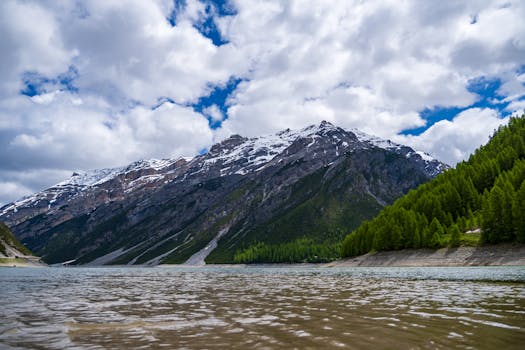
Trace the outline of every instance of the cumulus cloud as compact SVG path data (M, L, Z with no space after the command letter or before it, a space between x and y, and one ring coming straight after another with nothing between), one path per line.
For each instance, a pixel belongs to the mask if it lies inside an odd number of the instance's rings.
M122 114L116 114L110 118L101 110L93 110L93 104L77 106L78 101L68 93L60 93L51 104L35 103L28 98L20 97L26 101L19 102L17 106L24 104L25 115L17 115L13 113L12 123L19 128L5 130L2 139L3 147L6 152L0 153L0 162L10 167L30 168L44 167L60 168L65 166L81 169L122 165L142 157L173 157L194 154L210 144L212 135L206 118L189 108L167 102L155 109L137 106Z
M228 111L228 119L223 125L226 134L233 132L254 135L262 131L269 132L286 127L297 127L322 119L329 120L343 126L360 128L380 136L391 137L404 130L422 126L426 123L419 115L419 111L436 106L467 107L476 102L480 96L468 90L469 81L478 77L488 75L496 79L513 79L517 68L523 63L525 28L520 18L524 13L524 7L518 2L502 4L496 1L464 3L378 2L275 2L238 1L239 14L223 25L229 38L254 57L248 80L237 88Z
M59 181L73 170L115 166L141 158L193 155L232 133L253 136L327 120L344 127L355 127L372 134L403 141L434 154L452 164L464 157L487 138L497 124L505 122L498 113L511 113L524 107L525 7L521 1L484 0L475 2L367 1L281 1L233 0L226 4L227 12L212 1L186 0L184 4L168 0L144 1L29 1L6 0L0 2L0 135L0 203L12 200L29 191L36 191ZM466 110L452 120L438 122L419 136L398 136L404 130L429 126L419 112L435 107L458 107ZM491 109L475 109L471 107L482 98L468 87L472 81L483 77L501 82L493 97ZM211 99L209 104L193 109L217 87L225 87L232 78L242 80L222 103ZM210 33L221 38L219 45ZM464 127L465 137L457 137ZM476 123L475 127L466 127L468 122Z
M196 154L211 144L212 136L207 119L190 108L167 102L155 109L137 106L124 113L112 115L109 119L103 108L96 110L96 100L87 104L68 93L63 92L54 94L53 101L37 102L27 97L19 97L22 101L16 102L17 110L23 105L24 114L11 113L9 125L0 126L0 162L5 170L0 171L0 180L5 185L1 195L12 200L18 198L20 194L29 194L28 188L44 188L53 184L70 175L71 171L120 166L139 159L176 157ZM36 182L31 176L46 172L49 176L39 176Z
M214 104L210 106L205 108L203 111L203 113L207 116L209 116L212 120L213 121L217 122L218 121L222 121L224 118L224 116L222 112L217 105Z
M29 71L37 71L45 75L55 76L66 70L69 63L76 53L74 48L69 49L64 46L59 26L52 13L36 2L1 1L0 6L0 49L2 53L0 60L0 74L2 78L0 82L0 97L4 98L17 94L22 87L22 73Z
M417 149L422 150L437 157L446 163L455 165L458 162L467 159L470 154L478 147L488 142L489 138L499 126L508 123L508 118L501 119L497 111L490 109L471 108L460 113L452 120L442 120L434 124L419 136L402 136L398 135L394 139L398 142L409 145Z
M59 9L57 17L64 45L75 49L78 54L72 62L81 73L75 83L81 90L103 92L117 99L122 98L134 100L153 105L159 97L169 97L180 103L192 102L209 90L209 84L225 83L236 69L242 68L243 61L231 44L217 47L193 26L192 20L199 15L199 11L192 10L192 6L187 6L186 11L179 16L177 25L172 27L166 19L167 15L156 2L116 1L87 1L82 3L85 17L80 18L71 14L71 9Z

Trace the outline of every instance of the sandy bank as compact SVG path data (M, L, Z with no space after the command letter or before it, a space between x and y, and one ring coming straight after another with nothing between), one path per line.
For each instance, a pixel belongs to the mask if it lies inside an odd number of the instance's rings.
M525 245L511 244L500 244L500 245L476 247L443 248L438 250L422 249L392 251L372 253L348 259L337 261L324 265L328 267L379 266L449 266L525 266Z

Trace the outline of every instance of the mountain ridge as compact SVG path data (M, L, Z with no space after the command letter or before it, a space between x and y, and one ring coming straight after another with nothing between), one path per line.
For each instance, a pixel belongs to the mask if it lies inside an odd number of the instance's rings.
M37 195L49 190L70 186L87 187L95 186L111 180L120 175L132 172L151 169L156 170L161 170L183 161L187 163L202 155L195 157L185 157L157 159L143 159L122 167L96 169L85 171L75 171L69 179L66 179L44 190L31 195L25 196L18 200L0 207L0 216L4 216L11 211L16 212L18 206L22 206L29 201L38 200ZM314 136L305 131L315 129L316 125L311 125L302 129L298 133L294 133L289 129L274 134L270 134L252 138L248 138L235 134L220 142L212 146L210 150L205 155L218 155L206 160L205 163L213 162L220 158L221 145L234 146L239 146L245 144L253 143L253 147L257 146L261 148L269 146L269 141L274 141L273 147L273 156L277 155L281 150L283 145L288 146L299 137L310 137ZM349 131L356 135L359 141L375 146L386 149L399 149L405 146L367 134L356 129L349 129ZM417 154L424 160L430 162L437 161L435 158L421 151L414 151L414 155ZM329 122L324 121L319 126L321 130L327 130L322 127L327 125L338 129ZM265 163L264 161L260 163L261 157L251 164L257 165ZM280 138L273 139L269 138L274 135L285 136ZM285 140L290 142L287 144L282 144ZM246 171L242 168L241 171L241 175ZM262 140L259 145L255 143ZM441 171L445 169L437 167ZM407 156L411 156L408 151ZM53 198L49 202L52 204ZM266 160L270 161L273 157Z
M236 250L232 237L258 236L253 231L255 226L261 227L278 214L290 211L310 199L318 191L323 191L321 184L329 178L350 186L338 172L351 172L347 166L371 170L370 159L375 161L369 179L361 180L357 174L352 174L362 185L353 184L359 195L357 200L369 203L370 214L405 191L443 171L447 166L408 147L337 127L327 121L298 130L285 130L275 134L252 138L234 135L212 146L208 153L189 159L146 160L133 163L126 167L74 174L71 178L25 199L8 204L0 209L0 219L5 221L23 241L52 262L74 259L86 263L110 254L116 255L109 263L158 263L162 261L183 262L206 246L216 237L219 249L214 252L225 252L224 241ZM414 182L404 183L397 190L393 184L384 185L376 179L384 176L397 177L395 166L418 173ZM229 250L227 255L214 261L232 260L233 252ZM299 185L309 190L303 193L292 192ZM340 209L348 199L341 199L334 206ZM396 165L386 172L384 164L389 162ZM65 246L78 246L70 253L66 253ZM325 198L315 205L331 201ZM130 238L124 241L117 233ZM315 186L301 183L311 181Z

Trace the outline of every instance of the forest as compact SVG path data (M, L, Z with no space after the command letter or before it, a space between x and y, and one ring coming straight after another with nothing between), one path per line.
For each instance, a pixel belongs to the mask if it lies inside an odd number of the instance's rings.
M315 263L319 263L333 261L340 257L341 243L315 243L311 238L301 238L291 242L278 244L267 244L259 242L251 246L236 253L234 257L234 263L292 263L296 262Z
M516 242L525 243L525 115L521 117L512 117L507 125L496 130L488 143L475 151L468 160L458 164L455 169L450 169L405 195L390 206L384 208L377 217L361 224L359 228L346 236L342 245L341 256L346 257L364 254L372 251L393 250L408 248L436 248L440 247L479 244L493 244L505 242Z

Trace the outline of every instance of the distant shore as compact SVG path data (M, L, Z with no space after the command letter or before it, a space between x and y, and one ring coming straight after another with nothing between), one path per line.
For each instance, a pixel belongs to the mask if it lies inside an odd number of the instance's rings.
M436 250L426 249L409 249L393 251L387 251L371 253L351 258L338 260L332 262L315 264L314 263L272 264L211 264L198 266L174 264L161 264L156 267L185 267L189 268L202 267L225 267L229 268L258 267L288 267L293 266L302 267L409 267L486 266L525 266L525 244L501 244L475 247L467 246L455 248L444 248ZM38 260L19 258L0 258L0 267L47 267L48 265ZM117 267L109 265L98 267ZM135 265L129 267L140 267Z
M500 244L475 247L473 246L466 246L454 248L443 248L435 250L431 249L409 249L393 251L387 251L371 253L351 258L338 260L327 263L292 263L244 264L221 264L191 265L182 265L162 264L157 267L185 267L189 268L210 267L240 268L247 267L328 267L435 267L486 266L525 266L525 244Z
M463 266L525 266L525 245L521 244L500 244L497 245L474 247L442 248L437 250L425 249L409 249L394 251L377 252L351 258L340 260L325 264L326 267L355 267L359 266L368 267L394 266L399 267Z
M48 265L36 259L18 258L6 257L2 257L4 258L0 258L0 267L47 267Z

